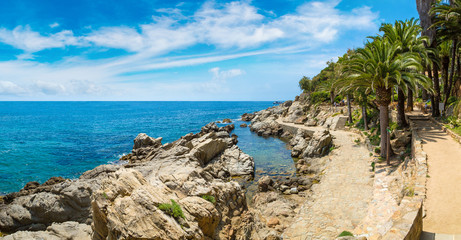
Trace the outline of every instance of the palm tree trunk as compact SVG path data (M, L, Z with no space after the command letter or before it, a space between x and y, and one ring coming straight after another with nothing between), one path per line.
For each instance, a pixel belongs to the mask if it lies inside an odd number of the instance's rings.
M408 125L405 118L405 96L403 91L400 86L398 89L398 95L397 114L397 123L400 128L406 128Z
M364 103L362 106L362 116L364 124L364 130L367 131L368 131L368 125L367 116L367 112L366 107L367 103Z
M413 99L413 92L410 88L408 91L407 107L407 108L409 111L413 111L413 104L414 106Z
M334 99L335 101L334 97L335 99L334 92L332 91L330 91L330 98L331 104L334 104Z
M351 109L350 96L351 95L347 94L347 98L348 114L349 122L351 123L353 122Z
M387 155L387 150L386 152L388 142L387 139L387 133L388 135L387 129L389 125L389 114L388 107L391 101L391 88L386 89L384 88L378 88L376 92L377 102L379 104L380 118L380 134L381 132L380 147L381 149L380 156L385 158Z
M432 116L435 117L439 117L440 115L439 105L440 101L440 88L438 70L439 72L438 67L436 63L433 63L433 82L435 94L434 95L432 103Z
M456 50L457 48L457 39L454 39L452 44L451 69L449 81L447 86L445 86L446 90L445 92L444 107L444 116L447 108L448 99L449 99L453 83L454 76L455 72L455 68L457 52Z

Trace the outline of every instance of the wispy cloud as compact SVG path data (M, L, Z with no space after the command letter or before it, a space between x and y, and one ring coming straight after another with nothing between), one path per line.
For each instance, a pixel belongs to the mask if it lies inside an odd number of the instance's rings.
M132 26L106 26L86 31L82 34L77 35L71 30L56 31L62 27L57 22L49 25L51 33L34 32L29 26L18 26L13 29L0 28L0 42L24 51L14 60L0 62L0 95L32 96L37 95L61 95L65 96L82 95L89 96L119 94L123 86L117 84L149 78L155 90L160 88L171 91L189 91L191 96L197 92L225 92L228 79L245 76L245 71L238 69L223 70L219 68L208 69L212 79L191 83L171 83L148 77L150 71L200 65L240 58L273 54L290 54L303 52L333 41L343 32L352 29L377 29L377 15L366 6L346 12L337 8L339 1L312 1L299 6L295 12L277 17L273 12L259 9L252 5L250 1L236 1L222 4L211 1L203 3L195 12L186 15L180 8L187 4L177 4L175 8L156 9L151 22ZM82 48L82 55L70 56L57 62L43 63L33 59L41 55L42 49L63 48L74 46ZM84 50L124 49L127 53L100 59L87 59ZM201 48L193 55L183 50L197 46ZM124 90L135 92L134 85L123 85Z

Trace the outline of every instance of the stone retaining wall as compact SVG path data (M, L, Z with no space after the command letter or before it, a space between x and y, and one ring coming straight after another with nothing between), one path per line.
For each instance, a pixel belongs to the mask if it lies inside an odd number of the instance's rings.
M383 239L394 240L398 239L413 240L419 240L422 232L423 202L426 193L427 157L422 148L422 143L421 139L418 135L416 129L412 126L412 158L407 158L404 162L399 165L395 171L383 163L376 164L374 183L374 195L368 210L368 214L356 228L353 233L359 239Z

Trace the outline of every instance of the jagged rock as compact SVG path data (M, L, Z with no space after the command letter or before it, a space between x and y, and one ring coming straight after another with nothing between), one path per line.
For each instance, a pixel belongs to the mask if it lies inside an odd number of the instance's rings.
M312 139L310 140L308 145L302 155L304 158L317 157L325 155L329 150L332 144L332 137L328 130L325 130L321 131L316 131L313 135Z
M209 123L203 127L201 128L201 132L206 133L213 132L217 132L219 128L216 124L215 122L210 122L212 123Z
M285 101L283 104L284 107L290 107L293 103L293 101L291 100L287 100L289 101Z
M260 192L265 192L271 189L272 188L273 180L268 176L264 176L260 178L258 182L258 188Z
M33 239L60 240L64 239L69 240L91 240L91 228L89 225L83 224L76 222L68 221L70 222L58 223L54 223L45 230L47 231L19 231L13 234L6 236L0 239L7 240L14 240Z
M233 124L229 124L231 125L227 125L223 127L221 127L217 130L219 131L225 131L229 133L233 130L235 129L235 125Z
M247 127L247 124L244 123L240 125L240 127L245 128Z
M228 171L229 172L231 176L246 175L253 175L254 171L254 161L252 157L247 154L243 153L237 146L233 146L233 147L225 150L221 157L221 160L226 164Z
M246 113L242 115L241 118L242 121L251 121L255 116L255 114L251 113Z
M67 181L53 185L49 192L40 192L15 198L10 204L0 205L0 231L8 233L14 232L20 230L43 230L48 226L55 222L76 221L80 223L88 223L91 221L90 212L90 196L94 189L98 187L97 184L82 180L78 180L73 182Z
M144 133L140 133L134 140L134 143L133 150L146 147L156 147L160 145L161 145L162 138L161 137L156 139L153 138Z
M222 123L232 123L232 120L227 118L223 120Z
M191 151L191 155L195 157L200 163L203 167L204 166L211 160L225 149L226 149L228 145L225 141L218 139L208 139L198 145Z
M394 132L395 138L396 139L391 140L391 145L394 151L399 153L403 151L405 151L406 147L410 144L412 135L410 131L406 131L398 130Z

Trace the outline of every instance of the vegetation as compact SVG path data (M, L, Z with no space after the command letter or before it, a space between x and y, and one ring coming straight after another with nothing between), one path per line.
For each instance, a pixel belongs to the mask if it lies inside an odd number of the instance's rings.
M350 236L354 236L351 232L347 231L345 231L341 232L338 236L339 237Z
M214 197L210 195L203 195L202 198L214 204L216 203L215 197Z
M176 219L182 218L184 219L185 217L181 208L179 204L177 204L172 198L171 200L171 204L165 203L160 204L159 203L158 208L167 214L175 218Z
M407 128L408 124L405 119L405 111L412 111L416 101L416 106L424 112L429 108L433 117L440 117L439 103L444 103L443 113L447 125L456 132L461 132L461 127L458 123L461 113L461 60L460 56L461 16L461 0L449 1L417 1L417 6L421 21L414 19L381 24L380 33L367 39L363 47L349 50L336 61L330 61L326 63L326 67L317 75L311 78L303 77L299 84L301 89L310 96L311 101L316 104L321 103L333 104L347 98L348 105L353 101L360 106L360 110L356 113L348 106L349 124L367 132L371 143L380 147L384 151L378 151L381 157L385 158L387 154L388 135L391 130ZM393 123L389 121L389 107L397 109L397 122ZM377 126L379 131L368 127Z

